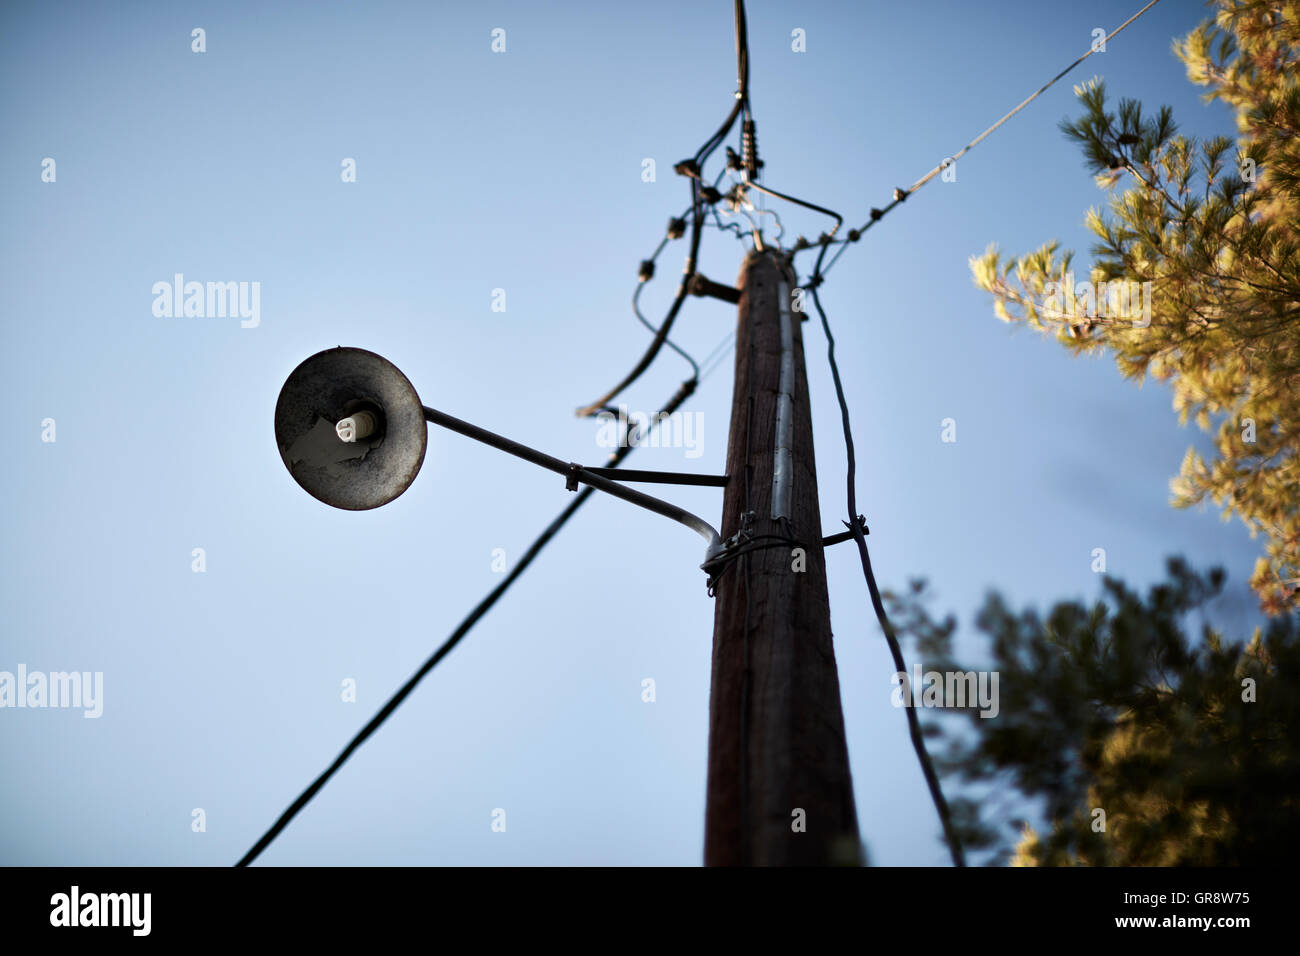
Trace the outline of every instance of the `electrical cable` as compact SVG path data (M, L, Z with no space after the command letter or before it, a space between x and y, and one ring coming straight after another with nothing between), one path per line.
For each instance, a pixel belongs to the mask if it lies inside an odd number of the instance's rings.
M634 315L648 330L657 335L659 331L643 314L639 308L639 298L646 283L653 278L655 263L670 239L675 238L670 231L660 242L656 249L649 259L642 262L642 274L637 284L632 300ZM700 368L691 355L675 344L672 340L665 337L664 342L692 366L692 379L699 381ZM681 215L670 222L670 230L674 222L680 223L685 221L692 210L689 206ZM726 172L725 168L713 182L715 190ZM603 406L598 412L611 410ZM716 206L713 210L716 219Z
M874 610L889 647L897 673L908 674L897 635L887 616L873 572L862 526L856 519L857 511L855 485L856 461L848 408L837 362L834 355L835 344L826 314L820 302L816 282L811 282L810 287L828 344L828 357L841 414L847 460L847 502L849 517L848 525L853 532ZM912 743L941 822L954 864L958 867L965 867L964 852L952 821L950 811L926 747L910 689L905 709ZM825 245L817 260L817 271L826 252Z
M700 367L693 357L678 346L670 339L666 338L663 343L689 363L692 369L692 377L698 379L700 372ZM632 299L633 310L638 320L649 330L657 333L657 329L646 319L639 309L639 298L645 283L638 283Z
M782 245L781 241L784 236L784 226L779 214L773 209L762 207L755 207L752 202L746 199L747 206L757 215L767 215L772 217L778 230L777 234L774 240L776 247L779 251L784 251Z
M762 233L761 228L753 215L751 215L749 209L742 207L738 207L739 214L745 216L750 225L750 230L744 234L752 236L754 244L754 249L760 252L764 250L764 245L762 241Z
M705 368L700 377L700 383L706 380L722 365L722 361L727 355L731 348L726 351L711 365ZM734 345L734 343L729 343L729 346Z
M586 486L534 541L507 575L462 621L452 633L347 745L332 764L303 792L235 866L242 867L252 863L349 758L375 732L425 677L491 608L595 490ZM833 241L844 220L837 213L749 181L746 186L836 218L833 231L820 242L821 250L809 285L828 341L828 355L841 412L848 462L848 502L850 515L857 514L854 481L856 465L847 405L834 353L834 340L816 288L849 244L858 240L863 232L939 173L950 162L961 157L1095 52L1094 46L951 157L920 178L908 190L896 189L893 202L882 209L873 209L869 221L843 241ZM580 415L593 414L641 375L665 342L692 364L693 374L664 408L651 419L650 428L677 409L694 390L701 378L700 365L666 339L695 273L702 229L706 222L698 177L691 177L691 246L682 283L649 351L629 376L605 397L579 411ZM693 156L698 170L730 132L738 116L745 115L746 138L754 136L748 89L749 76L747 26L743 0L734 0L738 86L736 102L722 126ZM952 824L950 812L926 750L914 707L906 709L913 744L941 819L955 865L965 866L964 856ZM734 556L745 566L746 594L741 726L742 817L748 814L747 775L747 716L750 674L748 633L750 613L749 551L759 549L751 546ZM899 643L883 607L860 523L850 520L874 608L899 673L907 673ZM636 445L629 433L626 444L609 457L610 466L617 466ZM1160 0L1152 0L1105 38L1108 42ZM822 262L830 245L841 246L823 271ZM745 511L749 508L749 466L747 447ZM638 310L639 289L632 302L638 318L653 330ZM747 837L743 851L746 863L750 854ZM725 350L704 375L719 365ZM747 149L756 158L756 146Z
M743 0L734 0L734 26L737 70L737 83L736 102L723 124L696 153L693 158L696 167L701 168L707 159L727 136L741 112L747 108L749 97L749 76L747 30L747 20L744 8Z
M748 55L747 28L743 0L734 0L738 87L736 102L728 118L716 133L697 152L692 160L696 172L690 176L692 221L691 243L682 281L665 319L646 352L621 382L600 398L578 409L576 414L580 417L587 417L595 414L633 382L650 366L662 347L688 293L689 286L696 273L699 249L704 220L700 184L700 171L708 157L726 137L740 112L748 103Z
M731 232L743 243L745 236L754 236L754 230L742 231L740 223L734 221L724 224L718 209L720 204L713 204L710 210L714 222L705 225L715 225L720 232ZM727 201L726 216L738 216L740 201L738 192L742 184L732 180L732 188L724 197ZM754 224L754 219L750 216L745 216L751 224Z
M746 188L752 188L771 196L818 212L836 219L836 225L827 236L832 239L841 227L843 223L843 217L835 211L780 192L753 181L746 183Z
M589 486L584 486L576 496L527 548L503 580L476 605L442 644L354 737L329 767L308 786L235 866L246 867L255 860L354 753L382 724L411 693L422 679L449 653L527 568L542 550L595 491ZM695 380L686 380L663 408L649 420L648 430L656 427L663 417L674 413L695 390ZM609 456L608 467L617 467L640 442L629 433L624 444Z
M704 369L697 380L701 383L706 379L717 369L734 344L735 330L732 330L709 354L701 363Z
M715 204L711 211L717 228L721 232L725 232L729 231L733 232L738 239L743 241L744 237L750 233L742 231L738 222L723 224Z
M831 211L776 192L754 183L748 184L759 190L833 216L838 220L835 229L820 241L820 249L812 275L808 282L828 343L828 358L841 412L848 466L847 483L847 500L850 520L847 524L853 533L874 610L898 672L907 673L898 638L884 608L861 527L853 517L857 514L855 484L856 463L848 408L834 352L834 340L826 314L820 302L817 288L824 282L826 274L851 243L858 241L863 233L932 179L950 163L957 160L1090 56L1098 47L1093 46L1087 51L951 157L945 160L918 180L907 190L896 188L892 202L880 209L872 209L868 220L860 229L852 230L825 268L821 265L843 219ZM954 864L959 867L965 866L964 853L951 819L951 814L924 742L916 712L910 701L906 711L910 736L943 828ZM1104 43L1116 36L1159 1L1150 0L1145 6L1105 37Z
M1013 116L1075 68L1154 6L1160 0L1151 0L1143 7L1103 38L1101 44L1094 43L1089 49L1002 117L972 140L951 157L946 159L915 182L906 190L895 188L893 201L883 208L873 208L866 223L858 229L850 231L850 242L856 242L860 236L913 193L930 181L950 162L954 162L1009 120ZM813 277L824 276L844 252L843 246L826 266L825 270L817 270Z
M756 551L780 547L784 548L799 547L807 549L806 543L798 539L785 534L770 534L758 535L742 534L738 539L743 542L727 549L720 559L709 565L711 575L707 583L711 597L719 582L740 557Z
M1090 49L1065 68L950 158L954 162L998 128L1032 101L1089 57L1111 39L1158 2L1160 0L1151 0L1145 6L1103 39L1100 45L1094 42ZM916 182L907 192L914 192L929 181L946 166L946 159Z
M644 275L638 282L632 298L632 306L636 318L651 332L657 335L658 331L642 313L639 308L639 297L646 284L653 275L653 265L669 241L670 237L666 235L660 242L654 253L641 265L644 271L647 262L650 267L650 275ZM698 381L700 369L694 358L665 336L664 343L689 363L692 368L692 378ZM684 212L681 219L688 213Z
M690 181L692 197L691 243L683 278L663 323L657 331L654 339L641 359L620 383L594 402L577 410L578 417L588 417L595 414L641 375L653 361L663 344L687 296L689 284L696 272L696 265L703 225L703 217L700 198L699 181L693 177Z

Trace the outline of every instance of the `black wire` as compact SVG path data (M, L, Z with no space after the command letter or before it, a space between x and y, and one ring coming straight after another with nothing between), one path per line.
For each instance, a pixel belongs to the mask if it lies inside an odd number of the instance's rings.
M707 374L707 369L712 361L723 354L724 349L728 348L735 334L734 330L723 337L723 339L710 352L702 361L701 364L706 370L705 374Z
M823 240L812 276L808 283L828 342L828 356L841 412L848 465L847 494L850 522L874 609L898 672L907 673L897 636L886 614L872 568L864 534L855 517L857 513L855 487L855 456L848 410L834 351L834 341L827 317L818 297L818 288L848 246L935 176L943 168L940 164L906 190L897 187L892 202L880 209L872 209L868 221L852 232L823 269L823 262L830 243ZM926 748L916 712L910 701L906 711L911 739L943 828L955 866L965 866L964 853L952 823L950 811ZM954 159L963 155L1090 55L1086 53L955 154ZM827 239L832 239L844 220L832 211L776 192L751 181L753 188L835 217L838 223ZM1153 5L1157 0L1153 0L1110 35L1116 35Z
M690 250L681 284L664 321L646 352L632 370L620 383L599 399L577 410L577 416L584 417L594 415L641 375L650 365L662 347L688 293L689 286L696 273L700 241L705 218L700 193L700 180L693 176L689 178L691 186L692 233ZM747 24L742 0L734 1L738 85L737 100L726 120L719 129L695 154L694 161L697 170L701 170L708 157L727 136L741 111L748 105L748 57Z
M726 137L743 110L747 110L749 103L749 79L747 23L743 0L735 0L734 5L735 39L737 70L737 83L736 102L722 125L694 155L694 161L697 167L702 167L708 156L712 154Z
M638 281L632 300L632 305L635 316L650 332L658 334L658 330L641 312L639 308L639 298L643 289L649 280ZM692 369L692 379L698 382L700 375L700 367L692 356L675 344L672 340L665 337L664 343L689 363ZM653 265L670 240L666 234L648 261ZM689 209L683 212L683 217L690 213Z
M857 512L855 486L856 461L848 408L834 352L835 344L826 314L820 302L817 289L822 277L820 269L826 250L825 245L818 258L813 277L809 284L828 344L828 356L841 413L847 459L847 501L850 518L849 523L858 551L874 609L898 673L906 674L907 670L896 633L886 614L873 572L862 526L856 519ZM951 814L926 747L913 701L909 699L905 708L912 743L943 827L954 865L958 867L965 867L964 853L951 819Z
M348 744L335 760L289 807L257 842L234 866L245 867L255 860L364 742L368 739L411 693L419 682L449 653L527 568L546 545L596 490L586 485L533 542L502 581L488 593L461 622L448 638L389 700ZM663 408L651 420L650 428L655 427L664 415L672 415L694 391L695 380L686 380ZM629 440L609 456L609 465L616 468L639 443Z
M836 224L827 237L832 239L843 223L843 217L835 211L826 208L788 195L760 184L754 181L746 183L746 188L752 188L769 195L827 215L836 220Z
M843 224L843 217L835 211L781 192L760 184L752 179L742 184L744 189L753 188L760 192L781 200L789 202L834 218L836 223L829 233L822 236L819 242L823 248L837 242L834 238ZM759 213L767 213L773 216L780 229L777 239L777 248L780 249L780 237L785 232L779 216L774 210L758 209ZM756 246L762 241L756 235ZM796 247L795 252L802 251Z
M778 547L787 548L793 546L806 548L805 544L797 539L784 535L765 535L744 539L748 541L755 541L761 538L770 538L777 539L764 544L754 544L737 547L729 551L723 560L715 565L709 565L710 569L713 573L708 582L710 597L728 570L737 563L739 558L754 552Z
M766 215L771 216L778 231L773 241L779 251L784 251L782 245L782 240L784 236L784 226L779 214L773 209L764 208L760 206L754 209L757 216ZM761 235L761 228L758 233Z
M533 543L505 579L476 606L452 634L346 747L332 765L309 786L235 866L247 866L264 850L351 755L410 694L418 683L461 639L492 606L595 490L586 486ZM873 210L870 220L850 236L823 270L822 263L831 241L823 241L810 286L828 342L828 355L842 416L848 460L848 499L850 516L856 515L854 480L856 466L847 406L834 353L834 340L816 289L847 247L915 190L934 176L938 166L909 190L896 189L894 201L880 210ZM737 101L723 125L695 154L697 169L718 148L742 112L750 120L747 26L743 0L734 0L738 84ZM697 181L692 179L692 233L691 250L683 283L649 353L630 377L609 395L579 413L591 414L643 372L665 341L694 274L703 222ZM946 833L955 864L964 867L964 856L951 823L950 814L924 744L914 707L906 708L912 740ZM874 607L899 672L907 673L896 635L883 608L861 526L851 517L850 521ZM746 773L747 730L749 590L748 553L739 556L746 569L745 682L742 686L742 782ZM699 368L688 355L667 342L693 365L694 374L653 420L676 409L692 393L699 379ZM1086 53L959 152L967 151L1086 58ZM844 221L837 213L750 182L755 189L837 218L836 231ZM611 466L621 462L636 444L630 441L610 456ZM1106 38L1112 38L1157 2L1153 0ZM742 785L742 816L748 813L746 788ZM746 507L748 511L748 467L746 463ZM749 847L746 841L745 857L748 862Z
M698 179L690 178L692 204L691 242L683 278L663 323L657 331L654 339L641 359L621 382L599 399L577 410L577 416L584 417L594 415L642 374L653 361L664 343L688 293L689 284L696 272L696 266L704 219Z
M632 300L633 311L637 319L649 330L657 335L659 331L642 313L639 308L639 298L644 287L649 280L638 281ZM678 346L670 339L665 336L664 343L689 363L692 368L692 380L698 383L701 378L700 364L695 361L691 355ZM669 237L665 235L648 261L653 264L657 259L669 242ZM718 175L713 184L714 188L720 183L726 172L725 167ZM679 217L684 219L692 213L689 206ZM716 219L716 205L713 210ZM608 409L602 408L597 411L603 411Z
M749 71L747 29L747 18L743 0L735 0L734 5L737 63L737 75L738 95L743 108L749 106Z
M807 548L804 542L788 534L760 534L756 535L745 533L740 535L738 543L733 547L727 548L722 555L706 566L708 569L717 571L716 579L742 555L755 551L782 546Z
M881 209L872 211L871 216L863 226L851 232L848 240L844 242L824 269L819 266L815 274L824 280L825 275L840 257L849 244L856 241L876 223L907 198L909 194L899 189L890 203Z
M692 371L692 378L698 380L700 373L700 367L693 357L674 343L671 339L665 338L665 344L690 364ZM633 310L638 320L653 333L658 331L639 310L639 298L645 283L639 282L632 298Z
M1032 94L969 142L949 158L953 162L968 152L1071 71L1099 49L1095 42L1087 51L1042 85ZM872 209L870 219L859 229L854 231L860 236L910 195L928 183L944 168L945 160L911 185L909 189L895 188L893 201L881 209ZM1100 49L1105 50L1104 43L1115 37L1156 4L1159 0L1150 1L1113 31L1106 35ZM843 252L842 247L823 270L819 269L817 274L823 277L832 268ZM851 237L852 242L858 237Z
M856 465L848 409L834 353L834 340L817 292L827 273L841 257L847 247L942 170L941 163L907 189L896 188L892 202L882 208L871 210L868 220L859 229L851 231L824 269L823 262L831 242L823 240L809 286L828 342L828 357L841 411L848 464L848 482L847 495L850 518L849 526L853 532L876 615L886 638L898 672L907 673L897 636L887 617L871 565L864 534L856 519L855 471ZM908 706L906 710L912 742L941 821L955 866L965 866L964 853L951 821L950 812L926 748L914 707ZM955 154L954 161L974 147L1095 51L1095 47L1072 63ZM750 186L775 196L833 216L837 219L836 231L842 224L842 218L831 211L749 182ZM1152 0L1105 38L1108 40L1137 19L1159 0Z
M737 239L743 240L744 236L751 233L742 232L740 224L737 222L726 224L722 223L716 204L710 209L717 229L722 232L731 231L736 235Z
M717 368L721 367L722 361L732 346L735 333L733 332L727 335L703 362L703 369L698 380L701 384L710 377Z

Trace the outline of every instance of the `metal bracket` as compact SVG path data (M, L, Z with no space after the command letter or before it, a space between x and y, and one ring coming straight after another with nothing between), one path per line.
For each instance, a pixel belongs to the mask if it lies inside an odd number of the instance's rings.
M613 479L633 482L662 483L685 485L725 487L729 480L728 476L703 475L690 473L669 472L586 466L585 471Z
M851 530L824 537L822 541L823 546L826 547L846 541L851 540L855 537L853 528L846 520L843 524ZM864 516L858 515L855 523L860 526L864 535L869 534L869 530L865 522Z
M719 547L711 557L702 567L710 575L710 595L712 596L712 583L715 579L715 572L721 569L729 560L732 554L752 537L751 527L756 516L753 511L747 511L741 514L741 526L736 533L721 542Z
M690 293L698 297L713 297L732 304L739 304L741 294L739 289L710 280L701 273L696 272L691 279L688 289Z

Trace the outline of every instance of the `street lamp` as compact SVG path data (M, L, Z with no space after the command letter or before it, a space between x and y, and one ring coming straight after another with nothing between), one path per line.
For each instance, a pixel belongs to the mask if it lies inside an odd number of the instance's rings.
M408 488L423 463L427 445L427 423L434 423L562 475L571 491L584 484L670 518L698 532L708 543L703 567L708 567L724 550L718 533L709 523L678 506L630 488L606 476L616 469L589 468L553 457L422 404L417 392L403 373L383 357L363 349L339 347L317 353L300 364L288 377L279 395L275 413L275 433L282 460L296 482L319 501L344 510L370 510L392 501ZM717 480L641 472L638 479L718 484Z

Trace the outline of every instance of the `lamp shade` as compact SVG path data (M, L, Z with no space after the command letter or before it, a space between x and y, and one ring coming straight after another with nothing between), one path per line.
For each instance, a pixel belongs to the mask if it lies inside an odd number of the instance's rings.
M413 481L422 464L427 446L427 426L422 402L406 376L385 358L363 349L340 347L316 353L294 369L281 389L275 411L275 436L282 460L296 482L317 500L341 509L358 511L376 508L400 496Z

